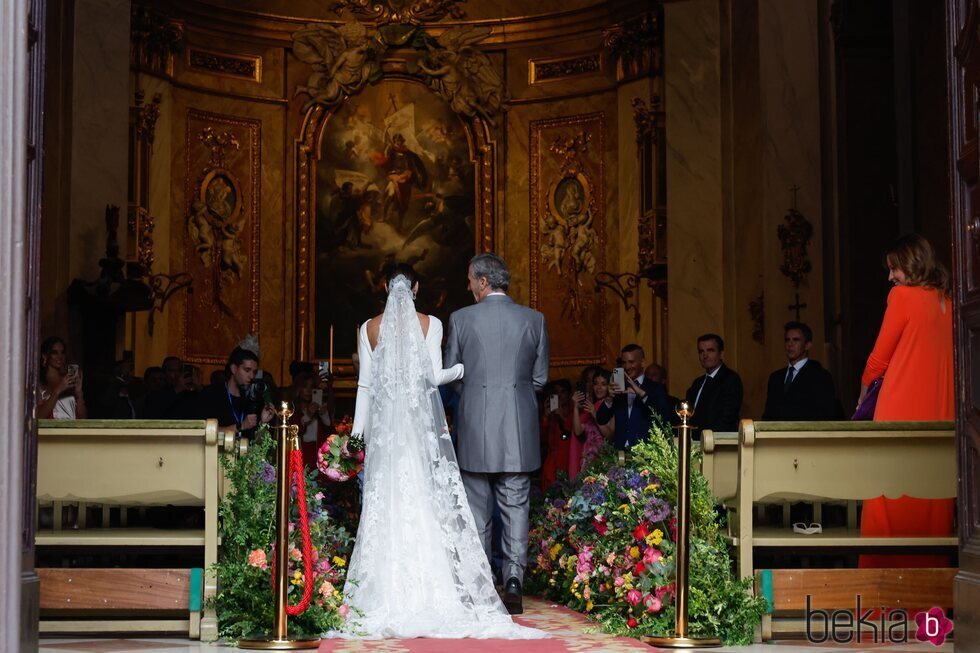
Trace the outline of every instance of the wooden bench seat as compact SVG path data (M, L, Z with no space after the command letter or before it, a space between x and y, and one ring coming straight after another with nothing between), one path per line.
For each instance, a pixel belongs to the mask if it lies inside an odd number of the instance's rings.
M163 570L149 569L39 569L42 598L41 632L184 632L192 638L212 638L218 629L214 613L204 605L218 590L210 568L218 559L218 503L224 489L224 475L219 465L219 450L233 452L235 439L219 434L216 420L147 421L143 420L41 420L38 428L37 505L54 507L53 527L36 532L36 546L50 551L87 553L98 547L125 547L127 555L168 550L183 553L189 548L200 550L200 567L196 569ZM108 507L127 508L157 506L191 506L204 508L204 529L174 529L119 526L111 529ZM67 504L79 505L77 528L64 528L60 509ZM87 528L85 517L89 504L104 507L100 528ZM167 618L161 618L162 605L167 608ZM99 618L90 618L96 609Z
M737 487L734 518L730 520L734 544L738 547L738 571L740 578L753 574L753 551L755 547L838 547L861 548L884 547L918 548L956 545L956 537L863 538L856 529L829 529L822 535L795 534L791 529L753 528L753 505L770 501L859 501L883 495L894 498L905 495L930 499L956 497L956 455L952 422L756 422L742 419L739 435Z

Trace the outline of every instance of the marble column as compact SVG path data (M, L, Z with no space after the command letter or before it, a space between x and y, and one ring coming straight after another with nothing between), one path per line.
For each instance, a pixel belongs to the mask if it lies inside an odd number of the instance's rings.
M0 416L0 520L3 525L0 541L0 651L21 651L21 593L23 490L25 367L23 356L26 346L26 195L27 71L27 2L0 3L0 276L5 280L0 286L0 345L4 354L0 357L0 374L4 381L0 388L4 409Z
M718 0L693 0L689 2L665 3L665 95L667 158L669 304L668 347L670 351L670 388L679 396L700 371L697 361L695 340L698 334L709 331L723 332L726 319L725 284L725 244L723 224L722 99L720 80L720 13Z

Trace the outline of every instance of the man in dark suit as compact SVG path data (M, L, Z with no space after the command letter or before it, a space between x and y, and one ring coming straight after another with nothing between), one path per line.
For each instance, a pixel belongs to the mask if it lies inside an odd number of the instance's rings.
M626 450L636 443L647 439L652 422L651 410L656 411L662 418L667 419L670 413L665 386L644 377L645 353L639 345L629 344L622 349L622 364L625 374L626 388L613 383L609 386L612 396L602 403L596 415L596 422L602 426L614 421L614 445L617 449Z
M740 410L743 398L743 386L739 375L724 364L724 341L718 334L705 334L696 339L700 364L706 373L696 378L687 391L686 399L694 408L694 415L691 421L696 429L694 439L700 438L700 430L708 429L721 432L733 432L738 430Z
M829 372L818 362L809 358L813 335L809 326L801 322L791 321L784 325L784 340L788 366L774 371L769 378L765 408L763 415L763 420L828 420L843 419L843 411L835 393L833 380Z

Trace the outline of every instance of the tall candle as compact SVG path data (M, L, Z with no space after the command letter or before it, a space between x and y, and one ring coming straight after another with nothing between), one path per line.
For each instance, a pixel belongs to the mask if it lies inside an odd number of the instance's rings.
M334 328L332 323L329 328L329 370L332 375L334 371Z

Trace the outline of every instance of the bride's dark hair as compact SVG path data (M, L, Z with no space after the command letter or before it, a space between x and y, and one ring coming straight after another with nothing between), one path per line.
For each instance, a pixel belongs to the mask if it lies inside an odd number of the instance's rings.
M404 276L408 280L410 288L414 287L418 280L418 276L413 267L406 263L391 263L385 269L385 283L390 284L391 280L398 276Z

